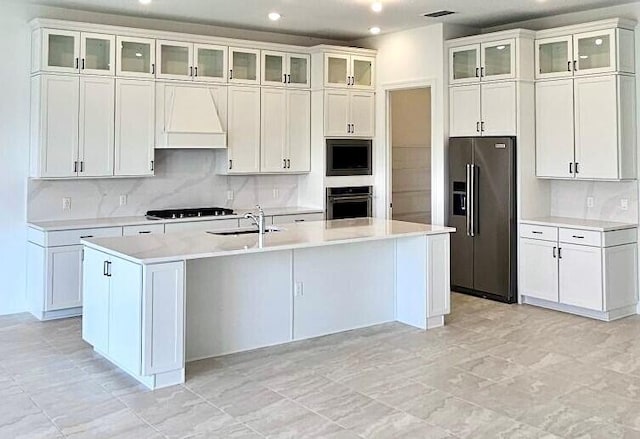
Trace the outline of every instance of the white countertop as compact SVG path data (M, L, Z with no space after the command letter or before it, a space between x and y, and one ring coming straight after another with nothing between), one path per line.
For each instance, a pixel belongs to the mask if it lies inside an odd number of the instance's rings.
M371 218L360 219L323 221L285 224L279 227L281 231L267 233L264 237L263 247L259 247L259 236L255 234L223 236L210 234L205 232L192 232L124 237L87 239L82 241L84 245L136 263L147 264L245 254L258 252L305 248L403 237L433 235L455 232L454 228Z
M46 232L90 228L99 228L157 224L204 221L228 219L238 219L243 217L245 213L255 211L251 209L236 209L234 215L217 216L182 218L184 219L168 219L152 220L148 219L144 216L135 216L85 219L45 221L41 221L27 222L28 226L38 230ZM266 216L294 215L303 214L323 213L323 209L319 208L303 207L283 207L279 208L264 208Z
M521 224L528 224L548 226L586 230L590 230L603 232L633 228L637 228L637 224L626 223L610 221L594 220L560 217L539 217L541 218L525 219L520 221Z

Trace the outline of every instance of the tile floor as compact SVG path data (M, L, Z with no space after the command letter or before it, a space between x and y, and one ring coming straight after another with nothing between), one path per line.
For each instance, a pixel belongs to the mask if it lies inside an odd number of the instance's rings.
M640 315L609 324L526 306L510 306L454 294L452 312L445 328L424 332L394 323L283 346L188 364L187 385L150 392L100 358L80 338L80 319L41 323L26 315L0 317L0 438L263 438L529 438L640 438Z

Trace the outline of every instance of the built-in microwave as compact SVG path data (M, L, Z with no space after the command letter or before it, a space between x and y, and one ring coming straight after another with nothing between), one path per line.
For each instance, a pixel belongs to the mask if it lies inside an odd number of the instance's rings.
M372 139L326 139L326 176L332 176L372 175Z

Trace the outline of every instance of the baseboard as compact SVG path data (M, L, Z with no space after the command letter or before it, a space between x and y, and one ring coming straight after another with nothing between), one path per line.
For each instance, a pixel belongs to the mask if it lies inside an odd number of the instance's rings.
M522 303L545 308L553 310L572 314L608 322L616 320L633 315L637 314L639 306L637 305L632 305L608 311L597 311L578 307L526 296L522 296Z
M45 321L75 317L82 315L82 307L73 308L51 311L36 312L30 311L34 316L41 321Z

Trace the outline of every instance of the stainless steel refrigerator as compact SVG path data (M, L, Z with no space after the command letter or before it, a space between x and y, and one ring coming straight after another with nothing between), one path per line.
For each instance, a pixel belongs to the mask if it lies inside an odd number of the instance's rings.
M514 138L482 137L451 138L449 142L449 225L458 229L451 237L451 290L510 303L517 301L517 265L516 174L515 169L516 147Z

